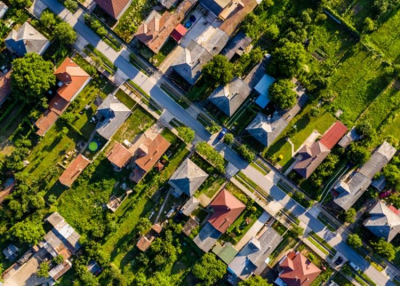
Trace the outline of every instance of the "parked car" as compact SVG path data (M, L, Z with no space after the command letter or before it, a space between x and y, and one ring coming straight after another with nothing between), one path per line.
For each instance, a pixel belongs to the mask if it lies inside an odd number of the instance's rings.
M360 271L360 269L357 265L350 261L349 265L356 271Z
M382 198L380 199L388 197L392 194L392 191L390 190L386 191L384 191L379 193L379 198Z
M221 132L219 133L216 139L219 141L220 140L224 137L227 131L227 129L226 128L222 128Z
M339 256L334 263L335 263L335 265L339 266L343 261L343 257Z

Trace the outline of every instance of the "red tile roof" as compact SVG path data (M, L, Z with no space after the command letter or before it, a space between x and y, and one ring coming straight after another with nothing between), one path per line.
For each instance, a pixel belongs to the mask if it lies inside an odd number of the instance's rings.
M169 148L170 144L168 141L159 134L153 139L147 138L143 144L139 148L143 155L134 161L140 168L146 172L150 171L155 164L161 157L166 151Z
M216 229L222 233L224 233L227 229L239 216L245 208L246 206L240 201L230 193L227 190L223 189L216 197L210 205L210 208L214 210L214 212L208 220L208 222L212 224Z
M4 74L0 72L0 104L4 101L11 92L11 71L8 72L8 73L4 75Z
M57 120L59 117L60 116L53 111L49 110L48 110L36 121L35 125L38 129L38 131L36 132L39 136L43 136L51 127Z
M182 38L187 32L187 30L182 24L178 24L172 32L170 36L176 41L179 42Z
M289 286L309 286L318 276L321 272L321 270L305 257L300 253L290 252L284 260L282 260L279 267L283 272L278 276Z
M329 149L332 149L346 133L347 133L348 129L342 122L338 121L336 122L335 122L323 136L320 141L321 143Z
M62 184L68 187L72 187L71 186L76 179L89 164L90 162L87 158L80 154L78 157L74 159L60 177L59 180Z
M58 115L62 115L64 111L65 111L69 104L70 103L57 94L57 95L53 97L49 104L49 110L50 110L58 114Z
M119 168L122 168L126 166L131 158L132 158L133 154L121 144L117 142L116 142L111 150L107 155L107 159L113 164Z
M114 19L118 19L122 14L125 8L130 2L130 0L94 0L95 3L108 14L114 18Z

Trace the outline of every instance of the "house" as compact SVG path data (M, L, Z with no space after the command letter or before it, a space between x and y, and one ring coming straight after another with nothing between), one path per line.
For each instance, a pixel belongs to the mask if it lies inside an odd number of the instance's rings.
M259 95L256 100L255 103L262 108L266 107L270 101L269 94L269 89L271 85L275 82L274 78L266 74L259 80L259 81L254 88L254 89Z
M8 7L4 2L0 1L0 19L2 19L7 11L8 9Z
M105 139L108 140L110 139L129 116L131 114L131 110L127 107L121 102L113 95L109 95L102 103L98 108L96 115L99 121L96 128L97 133Z
M14 244L9 244L2 252L6 259L10 261L14 259L15 259L18 254L19 250Z
M261 3L261 0L231 0L222 12L218 15L220 21L223 21L220 27L220 29L226 33L231 37L238 31L240 25L247 15L253 11L257 5ZM204 0L209 1L211 0ZM223 0L221 1L227 1Z
M279 286L307 286L311 285L314 280L318 277L321 272L321 270L316 266L313 263L300 253L290 252L286 256L282 258L278 265L279 277L273 282Z
M161 15L154 9L138 28L134 36L138 40L148 47L152 51L157 54L163 46L167 40L171 33L178 29L174 35L178 32L183 33L184 31L183 26L181 27L179 26L180 22L184 19L187 14L197 1L198 0L184 0L177 8L175 11L171 12L166 11Z
M45 134L62 114L63 114L69 105L90 81L90 77L80 66L74 63L68 56L55 71L55 75L59 86L57 93L49 103L49 107L41 117L36 121L35 125L38 129L36 133L41 136L44 136Z
M267 267L268 259L271 254L281 242L282 238L273 228L269 227L265 227L243 247L228 266L228 270L236 279L233 280L245 280L249 278L252 274L260 275L264 270Z
M354 127L339 141L338 145L343 148L345 148L349 146L352 142L359 140L361 136L357 133L356 129Z
M240 215L246 207L243 203L230 193L227 190L223 189L215 198L212 202L208 207L212 213L208 219L206 224L201 230L199 234L195 237L194 241L198 246L201 249L206 252L210 250L217 240L229 227Z
M289 123L297 114L305 104L308 98L304 92L299 98L297 103L292 109L284 111L275 111L273 115L269 116L268 117L261 113L258 113L251 123L246 127L246 131L262 144L267 147L271 145L279 136L287 126Z
M9 71L5 74L4 74L0 72L0 106L4 103L6 99L9 95L11 92L11 71Z
M298 162L294 167L294 170L304 178L308 179L315 170L323 161L329 154L331 150L348 131L347 127L339 121L334 123L322 137L321 140L314 142L311 146L305 145L299 150L296 157Z
M60 183L68 188L71 187L73 183L77 178L90 163L90 162L86 157L81 154L79 154L70 164L62 174L59 178Z
M179 43L182 38L184 37L187 32L187 28L186 28L181 24L179 23L174 29L170 35L175 41Z
M17 30L12 30L5 40L6 47L12 52L17 54L17 55L22 57L27 53L36 53L42 55L51 43L46 38L27 22L26 22Z
M196 210L200 203L200 202L196 197L192 196L188 199L188 200L183 206L181 209L181 211L184 215L189 216Z
M131 180L137 183L151 170L156 163L162 156L166 152L170 145L170 144L164 137L159 134L157 134L154 138L150 137L146 137L144 141L139 147L136 151L135 156L135 167L133 171L130 176ZM146 134L141 135L146 136Z
M229 117L233 115L236 111L246 99L250 95L251 89L242 79L237 77L229 83L225 85L221 85L216 88L212 93L208 99L216 106L225 114Z
M147 251L154 239L161 233L162 229L161 225L159 224L154 224L150 230L149 232L148 232L140 238L136 245L138 249L144 252Z
M225 55L225 56L229 61L236 56L240 57L245 51L248 48L252 41L253 40L244 33L245 32L240 31L231 39L229 41L220 54Z
M171 7L176 5L178 1L179 0L158 0L158 2L168 10L172 8Z
M174 196L179 197L184 193L191 198L195 192L207 178L208 174L204 171L192 161L188 157L178 168L170 178L169 183L174 189L173 194Z
M113 18L117 20L121 17L130 5L131 1L133 0L94 0L94 1L97 5L99 7L109 15Z
M351 172L345 175L343 179L334 187L334 191L332 193L334 197L334 202L339 206L346 211L356 202L367 189L371 183L376 173L380 172L392 158L396 154L396 149L385 141L378 149L374 151L370 159L360 169L355 172Z
M13 178L7 178L0 191L0 206L6 198L12 193L15 187L15 179Z
M369 212L370 217L364 222L364 226L378 237L384 239L389 242L399 233L400 229L400 216L395 212L399 212L392 206L387 206L384 201L378 201L371 209Z
M233 261L235 257L238 253L238 251L235 247L235 246L228 242L224 242L222 246L218 241L214 247L213 246L212 252L216 254L222 261L228 265Z
M80 236L65 220L58 212L55 212L49 216L46 220L48 222L54 227L49 233L51 232L65 244L66 248L74 255L81 247L79 242ZM51 244L50 242L47 243ZM54 256L55 257L58 255Z
M116 170L122 170L129 162L133 155L132 153L121 144L117 142L115 142L111 150L106 156L108 160L109 160Z

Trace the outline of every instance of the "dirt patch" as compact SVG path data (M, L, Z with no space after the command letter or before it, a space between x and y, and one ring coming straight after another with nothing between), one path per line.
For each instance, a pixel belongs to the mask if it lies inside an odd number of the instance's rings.
M11 142L8 140L1 143L0 144L0 155L4 155L5 156L10 155L13 151L15 147L12 142Z

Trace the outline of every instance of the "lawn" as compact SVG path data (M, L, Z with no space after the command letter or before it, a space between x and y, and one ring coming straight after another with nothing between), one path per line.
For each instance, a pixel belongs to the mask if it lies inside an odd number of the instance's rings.
M347 10L347 12L341 15L344 19L345 19L359 31L363 31L364 22L366 17L374 18L374 9L373 4L374 0L357 0L353 6Z
M157 121L143 109L139 106L132 111L132 113L130 116L122 125L116 133L113 138L115 140L122 143L125 139L131 142L137 135L143 132Z
M170 37L165 43L158 53L153 56L150 60L154 65L158 67L165 59L172 50L177 46L177 42L173 39Z
M127 106L128 108L132 109L136 104L136 102L123 91L120 89L119 89L116 94L117 99Z

